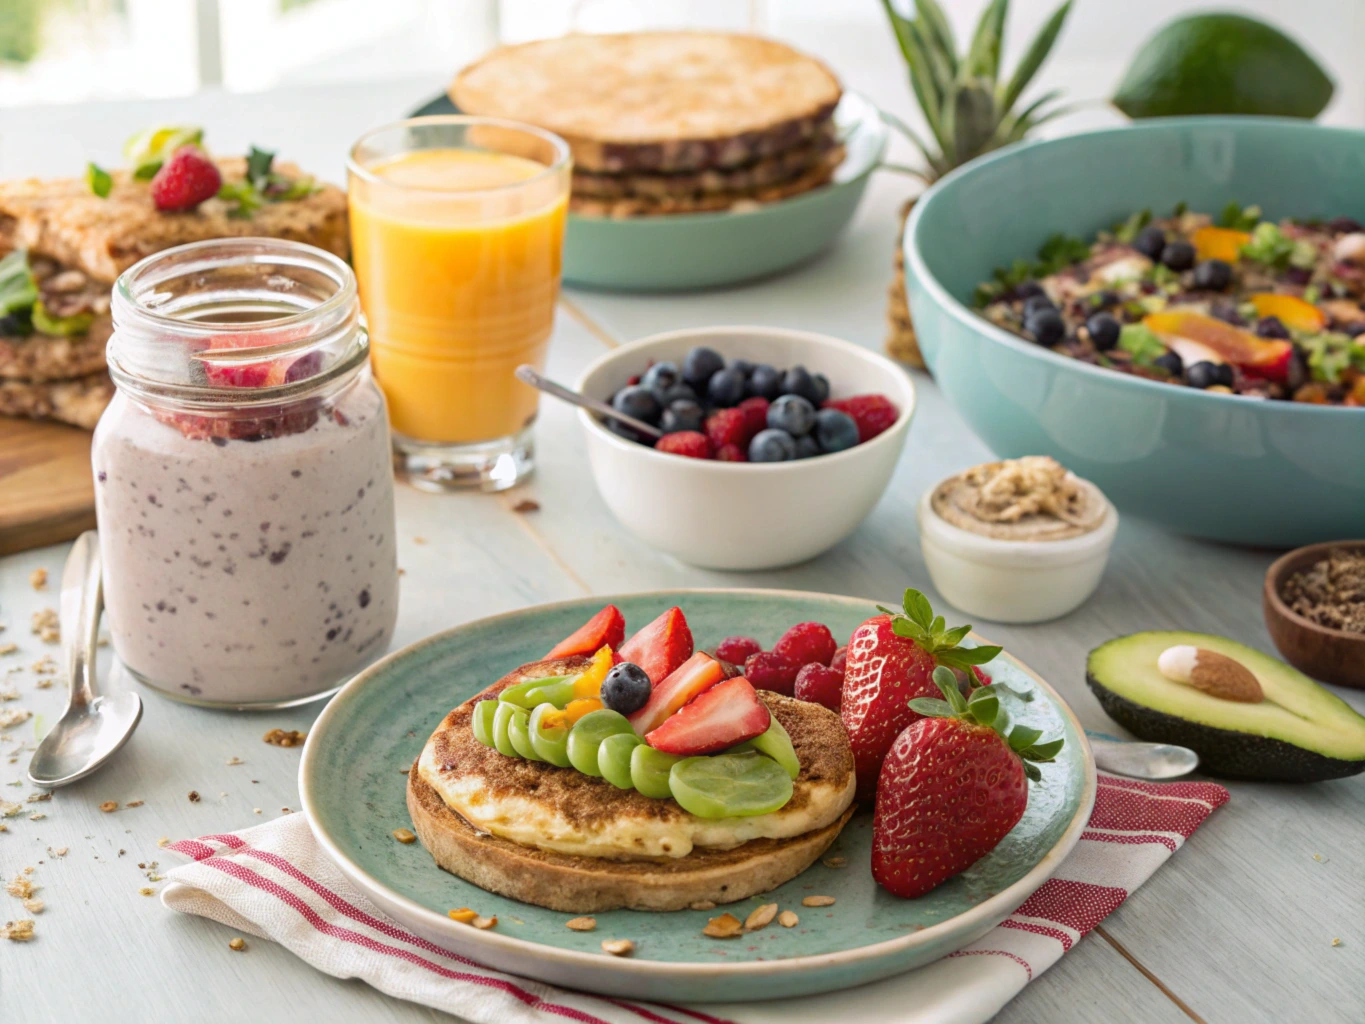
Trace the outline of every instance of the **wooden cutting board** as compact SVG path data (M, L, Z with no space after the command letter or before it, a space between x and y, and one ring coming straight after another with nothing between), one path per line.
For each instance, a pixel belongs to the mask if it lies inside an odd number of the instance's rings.
M95 526L94 495L90 455L91 433L64 425L0 417L0 556L67 540Z

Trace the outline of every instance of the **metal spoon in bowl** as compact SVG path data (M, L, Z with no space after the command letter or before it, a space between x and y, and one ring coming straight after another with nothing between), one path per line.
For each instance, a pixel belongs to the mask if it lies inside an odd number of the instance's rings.
M655 440L662 438L665 434L656 427L621 412L607 404L591 398L544 377L528 364L524 364L515 369L515 376L525 383L559 399L617 421L637 432Z
M130 691L106 696L98 693L95 661L98 625L102 608L101 562L96 532L88 530L76 539L64 568L60 601L60 619L69 689L68 703L63 715L39 745L30 762L27 775L32 783L49 789L66 785L93 773L121 748L138 724L143 709L139 695Z
M1136 741L1130 742L1111 740L1089 735L1089 741L1098 767L1116 774L1147 780L1164 780L1189 774L1198 767L1199 757L1193 750L1180 746Z

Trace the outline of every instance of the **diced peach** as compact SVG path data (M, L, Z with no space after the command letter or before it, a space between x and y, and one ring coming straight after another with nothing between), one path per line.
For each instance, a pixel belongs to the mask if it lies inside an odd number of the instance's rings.
M1271 292L1251 294L1249 299L1260 317L1276 317L1287 327L1310 332L1322 330L1326 323L1326 317L1318 307L1294 295Z
M589 713L603 708L603 703L600 699L590 698L581 698L570 701L563 710L567 724L572 725Z
M1141 322L1155 333L1165 338L1186 338L1206 346L1249 375L1269 380L1282 381L1287 376L1293 349L1290 342L1278 339L1264 339L1224 321L1201 313L1177 309L1148 315Z
M596 698L600 694L602 682L614 664L613 650L608 646L603 646L595 654L589 667L582 672L575 681L573 689L576 698Z
M1241 247L1249 242L1251 237L1248 233L1226 228L1208 226L1197 229L1192 235L1190 239L1196 250L1198 260L1218 259L1232 264L1237 262Z

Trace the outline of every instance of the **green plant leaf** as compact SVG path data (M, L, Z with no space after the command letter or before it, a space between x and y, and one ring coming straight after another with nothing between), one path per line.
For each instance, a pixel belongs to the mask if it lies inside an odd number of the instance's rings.
M978 723L990 727L994 727L1000 710L998 697L992 693L990 687L980 687L974 691L968 701L968 710Z
M1017 753L1024 751L1034 744L1042 736L1042 730L1023 725L1018 725L1010 734L1008 738L1009 747Z
M995 81L998 76L1005 23L1008 11L1008 0L990 0L978 21L963 67L966 75Z
M943 99L929 66L929 59L922 48L912 23L894 10L889 0L883 0L883 5L888 14L909 69L912 88L931 132L941 149L946 154L948 143L943 129L942 120Z
M1027 759L1040 762L1052 761L1064 745L1064 739L1059 738L1042 744L1035 743L1020 753Z
M0 315L6 315L20 311L27 311L33 308L38 298L38 291L28 262L26 249L17 249L10 252L0 259Z
M953 96L953 134L956 157L960 163L979 155L989 147L998 127L995 100L992 90L978 80L959 85Z
M919 49L924 56L937 93L941 96L946 96L956 78L955 68L938 47L935 40L924 23L919 20L910 22L910 30Z
M956 677L951 670L942 666L937 666L934 670L931 678L955 713L960 715L967 710L967 702L963 697L958 686Z
M972 666L984 664L992 660L1002 652L1003 647L992 645L984 645L973 648L966 648L958 647L934 652L939 664L954 668L968 669Z
M911 621L928 630L934 619L934 614L928 598L921 592L909 587L905 592L903 600L903 605L906 615Z
M258 189L263 188L271 172L275 155L274 151L267 151L252 145L247 156L247 165L246 176Z
M911 709L927 717L954 717L955 713L952 707L945 701L935 698L914 698L908 702Z
M925 25L936 47L945 55L955 76L958 69L957 45L951 24L942 9L935 0L915 0L915 7L919 18Z
M1003 111L1011 110L1048 57L1055 44L1071 8L1072 0L1066 0L1051 16L1029 45L1001 95L1000 106Z
M941 159L923 140L919 135L897 116L884 109L880 109L879 114L883 121L898 131L917 148L932 173L907 169L910 172L931 181L934 177L945 172L940 166ZM895 169L896 165L884 163L879 166L884 169Z
M949 646L955 646L970 633L972 627L969 625L962 625L943 632L940 641Z
M1030 781L1036 782L1040 782L1042 778L1042 773L1032 762L1025 760L1023 765L1026 776Z
M107 198L112 190L113 180L109 173L92 162L88 162L86 172L86 179L92 193L101 198Z

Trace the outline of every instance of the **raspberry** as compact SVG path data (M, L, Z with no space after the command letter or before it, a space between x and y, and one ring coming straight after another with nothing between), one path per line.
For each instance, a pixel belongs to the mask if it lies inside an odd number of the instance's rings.
M747 462L748 458L743 448L737 445L731 444L728 444L718 447L715 453L715 459L720 461L737 462Z
M813 663L828 666L838 646L827 626L816 622L805 622L790 627L774 645L773 652L784 660L799 667Z
M176 150L155 174L150 183L150 194L157 209L163 211L190 211L217 194L222 185L222 178L218 168L202 150L192 145L185 145Z
M697 431L682 431L665 435L654 445L657 451L693 458L706 459L712 458L712 449L707 437Z
M705 427L706 434L715 448L732 445L744 448L748 443L746 414L737 408L718 409L706 418Z
M852 417L858 427L859 443L863 443L888 429L897 419L899 415L898 409L886 396L879 394L866 394L838 400L827 401L823 407L840 410Z
M773 652L760 652L751 655L744 661L744 675L755 688L768 690L789 696L792 695L795 679L799 666L792 664Z
M749 637L734 636L725 639L717 646L715 654L717 658L735 665L743 665L748 657L761 651L761 646L757 640Z
M794 695L796 699L819 704L837 713L840 711L844 678L844 673L817 663L811 663L802 667L796 677L794 685Z
M745 413L747 434L745 445L755 435L767 427L767 416L770 403L767 399L761 396L753 396L742 401L736 408Z
M846 671L847 651L847 646L840 646L835 652L828 666L842 674Z

